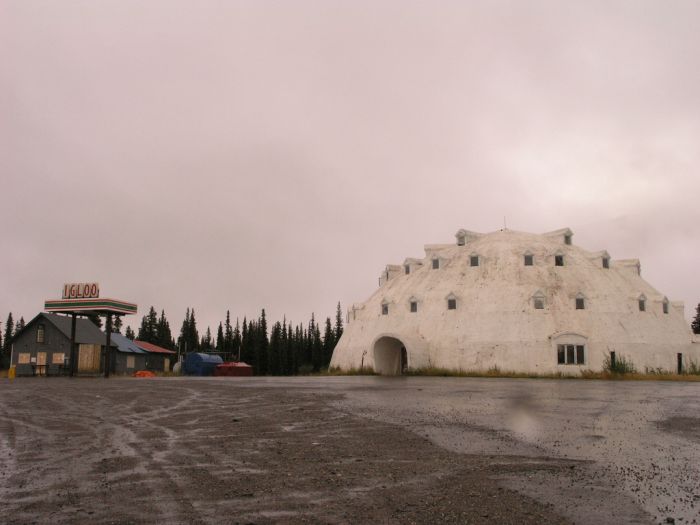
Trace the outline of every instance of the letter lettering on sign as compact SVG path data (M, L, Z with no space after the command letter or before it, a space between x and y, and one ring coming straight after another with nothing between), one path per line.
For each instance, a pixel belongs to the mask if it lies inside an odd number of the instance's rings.
M63 299L69 299L94 298L99 298L99 283L69 283L64 285L63 290Z

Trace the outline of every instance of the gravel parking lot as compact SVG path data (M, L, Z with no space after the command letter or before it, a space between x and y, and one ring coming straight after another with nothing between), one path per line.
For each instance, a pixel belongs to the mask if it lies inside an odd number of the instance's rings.
M654 523L673 518L678 523L700 522L699 388L698 384L443 378L323 377L313 378L18 379L2 380L0 404L0 495L4 520L12 523L79 522L116 523L567 523Z

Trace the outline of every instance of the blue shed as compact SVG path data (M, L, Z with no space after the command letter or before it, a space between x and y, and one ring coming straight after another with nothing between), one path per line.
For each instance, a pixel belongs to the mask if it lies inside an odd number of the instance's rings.
M186 375L203 376L212 376L217 365L223 363L221 356L201 353L191 353L186 356L184 363L184 372Z

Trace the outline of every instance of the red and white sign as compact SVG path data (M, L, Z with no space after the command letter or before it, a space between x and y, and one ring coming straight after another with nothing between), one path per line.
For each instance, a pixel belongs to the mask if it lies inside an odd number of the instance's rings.
M99 283L68 283L64 284L63 293L63 299L76 299L95 298L99 298Z

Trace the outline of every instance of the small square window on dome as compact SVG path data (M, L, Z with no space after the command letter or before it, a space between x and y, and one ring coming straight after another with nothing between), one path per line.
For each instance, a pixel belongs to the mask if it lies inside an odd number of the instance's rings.
M479 256L477 255L473 255L471 256L470 257L470 266L475 267L479 266Z
M555 255L555 266L559 266L563 267L564 265L564 256L562 255Z
M533 266L534 262L534 256L531 254L525 254L524 257L524 265L527 266Z
M432 269L439 269L440 265L440 262L438 258L434 258L433 260L432 258Z

